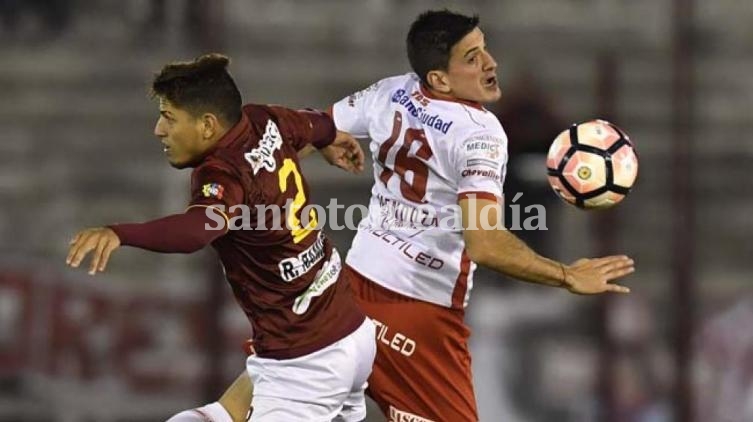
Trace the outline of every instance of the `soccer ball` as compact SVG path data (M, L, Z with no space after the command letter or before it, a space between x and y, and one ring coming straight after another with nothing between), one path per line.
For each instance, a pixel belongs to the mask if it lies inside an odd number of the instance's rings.
M558 135L550 147L547 158L548 179L553 189L563 200L580 208L589 209L600 209L612 207L624 199L631 189L636 179L638 170L638 160L632 143L626 133L616 126L604 120L594 120L585 123L575 124Z

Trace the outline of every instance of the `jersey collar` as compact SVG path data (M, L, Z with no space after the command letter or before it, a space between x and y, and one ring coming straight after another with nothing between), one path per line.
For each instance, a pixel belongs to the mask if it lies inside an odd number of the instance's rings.
M227 147L244 134L248 131L250 124L249 120L245 113L241 112L241 117L238 123L237 123L220 138L215 145L214 149Z

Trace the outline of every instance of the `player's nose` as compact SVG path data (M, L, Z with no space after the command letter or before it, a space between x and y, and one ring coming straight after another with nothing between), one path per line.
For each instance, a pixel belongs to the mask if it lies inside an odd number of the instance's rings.
M486 52L485 53L485 70L495 70L498 66L497 62L496 61L490 53Z
M167 136L164 123L163 120L165 119L160 118L156 123L154 129L154 135L161 139Z

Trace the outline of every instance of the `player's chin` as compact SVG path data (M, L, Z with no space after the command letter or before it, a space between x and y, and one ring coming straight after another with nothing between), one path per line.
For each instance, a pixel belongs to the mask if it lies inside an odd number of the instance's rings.
M168 162L170 166L176 169L183 169L189 166L188 162L184 160L180 160L172 157L168 157Z
M482 103L492 103L498 101L501 97L501 92L499 85L495 84L491 86L482 86L482 96L483 98Z

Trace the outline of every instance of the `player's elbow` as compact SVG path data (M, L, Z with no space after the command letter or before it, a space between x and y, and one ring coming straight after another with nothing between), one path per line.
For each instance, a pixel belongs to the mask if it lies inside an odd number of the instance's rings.
M190 254L198 251L210 244L214 237L207 236L206 233L199 233L195 234L187 233L183 240L180 244L179 248L178 253Z

